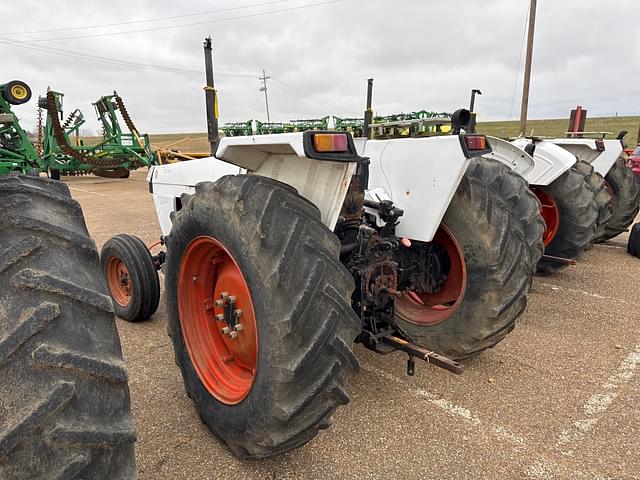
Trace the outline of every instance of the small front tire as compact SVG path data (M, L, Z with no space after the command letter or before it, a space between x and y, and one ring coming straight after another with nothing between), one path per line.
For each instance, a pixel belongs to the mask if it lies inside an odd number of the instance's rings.
M158 274L151 255L144 242L136 236L121 234L113 237L106 242L101 251L100 256L102 268L117 316L129 322L140 322L148 319L154 314L158 307L160 295L160 290Z

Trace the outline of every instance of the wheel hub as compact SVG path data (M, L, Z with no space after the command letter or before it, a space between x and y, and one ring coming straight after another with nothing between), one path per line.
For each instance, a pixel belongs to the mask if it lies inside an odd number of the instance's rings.
M108 261L106 271L106 276L108 287L112 295L112 297L120 306L125 307L130 303L132 295L132 284L130 278L130 274L125 263L120 259L116 257L111 257Z
M187 247L181 260L178 288L178 305L183 339L192 364L202 384L219 401L231 405L241 402L251 390L257 368L258 334L251 294L248 285L236 260L222 243L211 237L196 237Z
M423 271L417 276L423 280L411 282L404 287L404 293L396 302L396 311L400 317L411 323L419 325L433 325L443 322L449 318L457 311L463 300L467 282L467 273L463 250L450 231L442 224L430 244L419 248L426 248L425 252L418 255L422 262L417 265Z

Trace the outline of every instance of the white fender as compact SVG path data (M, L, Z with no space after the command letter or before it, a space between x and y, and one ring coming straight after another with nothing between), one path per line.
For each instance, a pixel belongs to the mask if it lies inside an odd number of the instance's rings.
M368 198L373 200L384 199L391 199L397 207L404 210L404 214L399 220L395 233L399 236L421 241L431 241L467 169L470 160L464 156L458 135L378 140L355 139L356 149L361 156L370 157Z
M302 133L298 133L222 138L215 157L152 167L147 175L162 232L166 236L171 230L170 213L178 208L177 201L182 193L192 193L197 183L204 181L215 181L225 175L243 172L263 175L291 185L320 209L322 220L330 229L334 228L357 164L353 162L320 161L307 158L304 153ZM396 231L399 236L421 241L431 241L469 164L469 159L465 157L458 136L431 137L378 140L355 139L358 155L370 158L370 169L368 198L373 200L390 199L405 212Z
M522 149L512 144L505 140L495 137L487 137L491 145L492 149L491 153L482 157L495 160L504 164L510 168L516 173L529 181L530 173L535 169L535 161L531 156Z
M591 164L596 172L600 173L604 178L607 174L623 151L622 143L618 140L601 140L604 144L604 150L599 150L596 144L597 139L587 138L556 138L547 140L562 147L576 156L579 160L587 162Z
M533 152L534 168L527 172L525 179L532 185L546 186L550 184L573 166L576 162L576 157L561 147L551 142L543 141L537 141ZM522 138L518 138L510 143L523 150L532 143L532 139Z

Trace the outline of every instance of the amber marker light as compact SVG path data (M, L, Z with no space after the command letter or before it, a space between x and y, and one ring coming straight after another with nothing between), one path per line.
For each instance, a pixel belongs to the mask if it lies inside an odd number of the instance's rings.
M319 153L330 153L347 152L348 150L347 134L315 134L313 137L314 150Z

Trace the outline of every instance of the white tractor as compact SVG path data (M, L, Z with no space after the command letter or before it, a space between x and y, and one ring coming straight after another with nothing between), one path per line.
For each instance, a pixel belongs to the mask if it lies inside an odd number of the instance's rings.
M541 212L546 225L543 239L546 253L540 260L537 267L538 273L548 275L563 268L577 258L595 242L599 225L605 225L611 215L609 203L610 198L604 186L604 181L593 170L589 164L576 161L575 155L553 143L535 138L520 138L511 142L493 137L488 137L492 147L492 152L483 156L498 161L508 166L527 181L531 190L539 199Z
M634 175L630 168L626 164L626 158L624 154L622 141L619 135L619 139L599 139L580 137L547 139L551 142L562 147L574 155L579 161L592 166L597 175L603 177L603 183L610 196L611 212L606 222L601 222L596 241L601 242L614 237L627 230L634 220L638 213L640 204L640 178Z
M157 269L162 265L170 333L186 389L206 424L240 457L266 457L300 446L328 427L334 410L350 400L345 390L347 377L359 368L352 350L355 341L383 355L397 349L408 353L407 373L413 374L415 356L459 374L463 367L458 362L497 344L513 329L516 319L523 313L534 269L542 253L543 224L538 203L523 179L498 162L478 159L492 150L485 136L460 132L469 112L461 111L453 135L417 138L355 139L349 134L324 131L221 138L215 157L152 167L147 175L167 251L153 256L137 238L121 234L105 243L101 258L117 314L126 320L142 321L154 314L159 295Z

